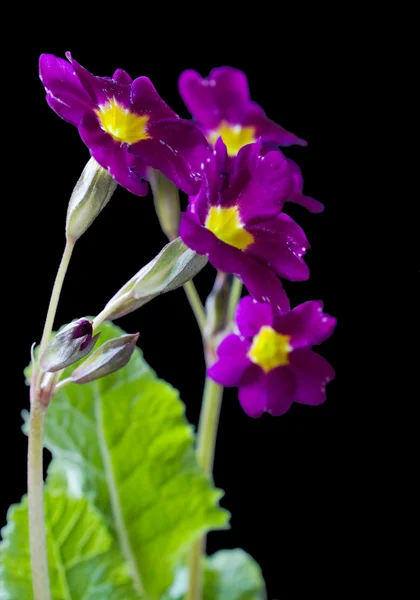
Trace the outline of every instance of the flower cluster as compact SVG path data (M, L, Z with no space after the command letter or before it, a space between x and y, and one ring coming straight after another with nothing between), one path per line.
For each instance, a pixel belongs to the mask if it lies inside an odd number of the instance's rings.
M280 278L301 282L309 277L309 270L303 258L309 245L305 232L282 210L287 202L294 202L315 213L323 210L322 203L303 194L303 180L299 167L279 150L279 146L306 145L305 141L270 120L261 107L251 100L245 73L229 67L216 68L204 79L196 71L184 71L179 80L180 94L193 117L192 121L179 118L160 97L148 77L133 79L119 68L111 78L93 76L67 53L68 62L51 55L42 55L40 59L40 76L46 90L48 104L62 118L76 126L91 155L121 186L142 197L148 193L148 180L153 181L151 169L159 171L177 187L189 194L188 210L182 215L179 233L185 245L207 258L218 271L235 275L243 282L251 296L245 298L239 303L236 318L239 333L230 334L219 346L217 362L209 368L208 375L223 386L238 386L240 402L249 416L257 417L265 411L273 415L280 415L287 411L293 401L308 404L320 404L325 398L325 385L335 375L329 364L310 348L324 340L332 333L336 320L324 315L320 302L308 302L292 310Z

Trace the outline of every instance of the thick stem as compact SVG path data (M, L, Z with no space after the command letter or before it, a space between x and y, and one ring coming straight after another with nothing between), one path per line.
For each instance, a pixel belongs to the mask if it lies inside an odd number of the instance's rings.
M197 440L197 458L205 473L211 477L213 466L217 433L223 392L224 388L207 377L205 384ZM188 561L189 577L189 582L187 600L202 600L202 557L205 551L205 537L197 541L191 548ZM241 296L243 284L238 278L234 278L227 302L226 318L228 323L233 319L236 308Z
M207 376L205 384L198 434L197 445L197 458L205 473L210 476L212 472L214 459L215 448L219 418L223 392L223 388L208 377ZM202 600L202 570L201 568L202 556L204 552L205 538L201 538L191 548L188 562L189 570L189 583L187 600Z
M28 496L30 550L32 578L34 600L51 600L49 585L49 580L45 523L44 519L43 472L43 437L46 409L46 405L42 404L37 397L32 397L28 444Z
M204 393L197 438L197 456L199 463L207 475L211 475L213 467L215 447L222 397L224 388L211 379L207 377L205 383Z
M233 281L228 303L227 318L228 323L232 321L234 317L236 308L241 296L243 284L242 281L235 277Z
M198 293L192 279L183 286L188 299L195 316L200 329L203 333L206 322L206 318L205 311Z
M42 337L40 345L39 357L42 355L49 341L60 296L64 280L68 267L74 247L75 242L67 239L66 244L53 287Z

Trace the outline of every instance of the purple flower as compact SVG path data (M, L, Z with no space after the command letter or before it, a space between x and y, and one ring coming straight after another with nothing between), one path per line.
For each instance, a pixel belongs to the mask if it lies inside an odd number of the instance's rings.
M228 335L218 347L218 361L208 369L208 375L218 383L227 387L238 387L241 406L249 416L257 418L264 412L277 416L285 414L293 402L310 405L319 405L326 400L325 386L334 378L334 370L324 358L312 351L311 346L320 344L332 334L337 320L322 312L322 303L318 301L307 302L286 313L278 313L268 304L258 303L249 296L240 301L236 314L236 322L240 333Z
M176 185L187 193L197 193L201 180L194 166L196 150L208 147L203 134L191 122L180 119L159 96L150 80L146 76L133 80L124 70L118 69L111 78L94 76L78 63L67 53L68 62L49 54L43 54L40 58L40 78L47 92L47 102L58 115L78 128L80 134L95 160L113 176L121 185L137 195L144 196L148 191L148 186L142 179L147 178L148 167L160 170Z
M203 184L198 195L190 199L188 211L182 215L180 235L185 244L200 254L207 255L211 263L220 271L234 274L242 280L250 292L257 300L270 302L284 310L289 310L289 302L277 275L292 281L300 281L309 278L309 270L302 257L310 245L302 229L289 217L281 212L284 203L293 189L294 182L286 158L277 149L261 156L261 141L248 145L241 149L235 161L229 161L223 141L219 139L213 154L203 166Z
M304 146L306 142L281 127L269 119L262 108L250 99L248 83L246 75L241 71L231 67L219 67L211 71L208 77L202 78L198 72L191 70L184 71L181 75L179 81L179 90L182 98L191 114L199 123L208 140L214 145L220 136L226 144L229 156L236 156L239 150L245 145L254 142L261 137L264 143L286 146L297 144Z

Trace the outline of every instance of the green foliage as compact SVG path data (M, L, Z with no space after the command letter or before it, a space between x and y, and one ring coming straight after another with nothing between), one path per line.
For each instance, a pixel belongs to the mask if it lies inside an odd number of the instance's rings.
M125 561L97 510L92 507L86 499L73 499L62 493L48 492L45 495L47 542L52 600L134 600L139 598L133 588ZM9 510L7 526L2 530L3 540L0 549L0 600L33 600L30 565L27 497L19 505L12 506Z
M137 347L126 367L104 378L83 385L69 384L54 397L48 409L45 431L46 445L53 454L46 487L46 524L52 600L182 600L187 588L186 568L176 571L176 566L185 562L186 552L190 544L211 529L227 527L228 513L217 506L221 494L203 474L197 463L193 448L194 434L184 417L184 406L173 388L159 379L143 359L141 351ZM221 551L204 561L205 600L265 600L264 583L258 565L243 550ZM27 498L20 505L11 507L0 547L0 600L32 600L29 551ZM124 333L118 327L107 323L101 326L101 344ZM66 369L63 378L70 377L77 364Z
M54 456L50 472L51 483L57 489L65 489L75 497L87 497L94 503L118 541L134 575L137 587L145 590L152 598L157 597L172 583L176 565L186 547L206 531L225 527L228 515L217 506L221 493L213 488L198 466L193 449L193 431L184 418L184 406L173 388L159 379L143 359L141 351L136 349L128 365L117 373L85 385L69 385L56 395L48 408L45 432L46 445ZM101 343L123 333L117 326L107 323L101 326ZM73 366L65 372L64 377L70 376Z
M252 557L242 550L236 549L232 550L221 550L205 560L204 569L203 600L266 600L265 586L261 570ZM183 568L178 572L175 582L165 596L165 600L185 600L188 587L188 576L187 569Z

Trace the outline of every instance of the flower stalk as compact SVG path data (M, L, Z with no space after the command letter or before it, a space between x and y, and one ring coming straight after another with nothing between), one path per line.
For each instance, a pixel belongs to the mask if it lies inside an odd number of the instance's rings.
M35 393L35 373L32 377L31 392L31 405L28 444L28 499L29 521L30 547L32 578L34 600L51 600L50 592L44 511L43 476L43 447L44 427L47 404L41 401Z
M58 304L65 277L69 264L74 248L75 242L71 240L67 239L65 247L53 287L43 331L40 347L40 355L42 355L49 341L51 334Z

